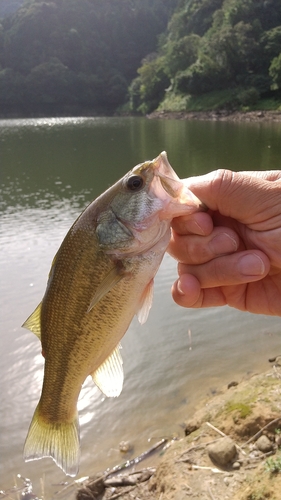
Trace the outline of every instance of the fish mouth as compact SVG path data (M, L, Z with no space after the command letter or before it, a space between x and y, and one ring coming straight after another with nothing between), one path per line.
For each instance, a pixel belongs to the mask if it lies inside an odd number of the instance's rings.
M207 207L186 187L182 181L177 175L170 164L167 157L167 154L164 150L158 157L153 160L154 172L154 178L160 181L161 186L167 194L177 202L177 204L184 204L190 207L190 212L201 211L207 210ZM158 188L154 184L153 189L157 191L157 195L161 198L163 198L160 193Z

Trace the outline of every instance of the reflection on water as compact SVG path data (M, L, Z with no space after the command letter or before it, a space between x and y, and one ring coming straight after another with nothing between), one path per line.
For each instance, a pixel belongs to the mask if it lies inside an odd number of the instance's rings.
M39 495L41 490L39 479L45 475L45 494L48 499L58 487L53 485L65 480L65 475L48 459L24 464L22 457L22 448L31 418L40 395L43 371L43 360L38 338L20 326L42 298L50 265L54 255L68 229L82 209L95 197L138 162L155 157L162 150L167 150L170 161L180 176L193 175L224 167L241 170L279 168L281 148L280 137L281 127L277 124L242 124L172 121L151 121L143 119L117 119L64 118L56 119L1 120L0 125L1 198L0 255L1 277L1 394L2 398L0 428L1 464L0 489L11 487L15 473L30 477ZM124 390L118 399L105 399L88 377L81 392L79 402L82 455L80 472L82 476L94 473L123 461L117 448L120 440L128 440L134 443L136 455L148 447L148 438L182 433L181 423L190 417L199 400L224 386L233 379L241 380L246 374L267 369L268 361L280 348L280 319L241 313L227 308L201 311L181 309L173 303L169 289L176 275L176 263L166 255L156 279L154 303L148 321L142 327L134 320L122 342L125 377Z

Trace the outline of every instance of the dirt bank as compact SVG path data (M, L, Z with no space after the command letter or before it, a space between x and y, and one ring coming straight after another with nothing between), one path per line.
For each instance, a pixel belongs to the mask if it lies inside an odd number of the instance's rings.
M152 119L168 119L191 120L204 120L219 121L260 122L264 121L281 122L281 111L257 111L243 112L237 111L233 112L227 111L207 111L177 112L173 112L157 111L147 115L147 118Z
M210 400L202 402L192 421L186 422L186 437L169 442L159 465L154 468L146 468L140 463L126 473L109 475L102 474L90 481L86 482L77 494L77 500L114 500L118 498L126 500L182 500L189 499L212 500L261 500L265 499L280 500L281 493L281 366L277 363L270 372L254 376L238 385L234 383L223 393Z

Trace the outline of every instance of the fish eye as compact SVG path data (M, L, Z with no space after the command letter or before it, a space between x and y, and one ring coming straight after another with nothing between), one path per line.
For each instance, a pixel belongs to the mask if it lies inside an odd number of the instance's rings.
M129 177L127 181L127 188L131 191L137 191L141 189L143 187L144 181L142 177L137 175L132 175L134 176Z

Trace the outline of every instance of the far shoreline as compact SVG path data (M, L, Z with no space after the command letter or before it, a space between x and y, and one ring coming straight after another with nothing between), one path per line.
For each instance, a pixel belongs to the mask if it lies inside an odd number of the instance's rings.
M145 116L149 119L165 119L188 120L226 121L239 122L281 122L281 110L271 111L267 110L247 111L237 111L215 110L208 111L177 111L173 112L165 111L155 111Z
M88 118L114 118L141 117L149 119L197 120L206 121L221 121L244 122L254 122L258 123L263 122L281 122L281 110L276 110L236 111L222 110L196 111L154 111L145 115L132 114L128 113L122 114L117 113L112 115L96 113L92 110L80 110L80 113L76 108L73 112L61 113L28 113L0 113L0 120L34 119L71 118L79 118L83 117Z

